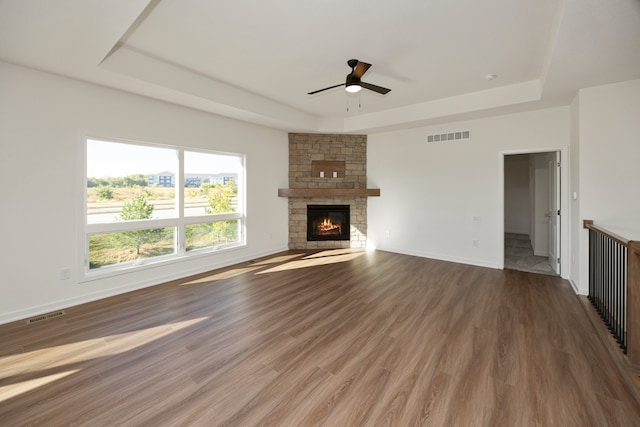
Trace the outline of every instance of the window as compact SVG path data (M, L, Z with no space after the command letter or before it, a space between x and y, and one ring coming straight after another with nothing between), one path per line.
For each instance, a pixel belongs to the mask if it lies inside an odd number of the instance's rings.
M86 168L85 273L112 271L237 246L244 244L244 159L242 155L217 153L93 139L86 139Z

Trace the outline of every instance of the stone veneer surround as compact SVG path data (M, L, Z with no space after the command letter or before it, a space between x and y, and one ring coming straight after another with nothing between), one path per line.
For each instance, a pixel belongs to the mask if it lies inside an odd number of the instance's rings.
M367 184L366 167L366 135L310 134L289 133L289 189L366 189ZM289 249L297 249L365 248L366 244L367 224L367 197L315 197L289 198ZM308 204L316 204L333 205L346 204L350 205L351 241L307 241L307 218L306 208ZM345 172L343 177L331 178L331 171L327 171L324 178L312 176L312 161L345 161Z

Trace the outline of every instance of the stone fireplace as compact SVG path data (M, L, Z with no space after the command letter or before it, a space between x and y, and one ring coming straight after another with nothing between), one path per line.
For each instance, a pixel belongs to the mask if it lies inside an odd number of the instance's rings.
M380 195L379 189L367 189L366 160L366 135L312 134L290 133L289 138L289 189L279 189L279 196L289 198L289 249L298 249L364 248L366 244L367 228L367 197ZM315 223L316 232L320 226L320 233L314 233L314 226L307 215L310 206L319 210L342 206L342 212L346 211L347 218L341 218L334 213Z

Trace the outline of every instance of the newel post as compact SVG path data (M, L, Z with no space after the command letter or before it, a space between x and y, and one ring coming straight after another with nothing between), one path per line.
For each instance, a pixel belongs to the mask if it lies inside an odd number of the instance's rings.
M627 258L628 260L627 287L628 297L628 343L627 354L629 362L633 365L640 366L640 241L629 241L628 246Z

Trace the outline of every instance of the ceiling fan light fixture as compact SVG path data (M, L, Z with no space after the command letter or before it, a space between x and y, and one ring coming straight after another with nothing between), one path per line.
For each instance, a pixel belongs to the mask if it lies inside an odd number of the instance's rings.
M350 93L355 93L359 92L362 88L359 83L351 83L346 85L345 90Z
M363 88L384 95L391 91L390 89L361 81L361 78L371 66L371 64L361 62L356 59L350 59L347 63L351 69L351 73L346 76L346 81L342 84L338 84L314 91L308 93L308 95L312 95L332 89L337 87L344 86L346 91L350 93L358 93Z

